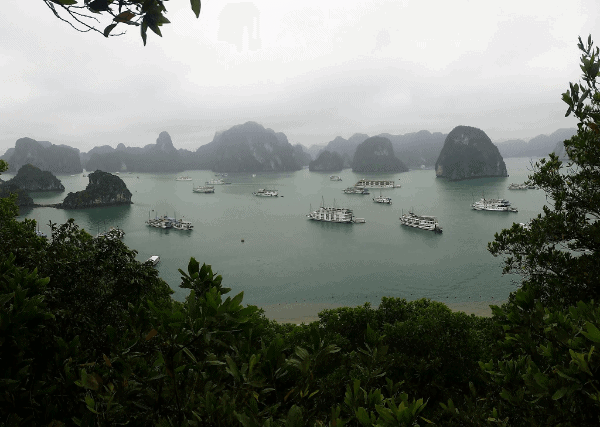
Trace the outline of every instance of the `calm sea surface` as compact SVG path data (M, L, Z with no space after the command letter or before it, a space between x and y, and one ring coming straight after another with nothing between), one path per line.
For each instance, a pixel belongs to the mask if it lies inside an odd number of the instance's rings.
M137 258L142 261L155 254L162 258L156 269L175 291L174 298L182 301L188 292L179 288L180 279L179 268L186 270L190 256L209 265L223 277L223 284L236 293L244 290L244 302L261 306L299 302L356 306L368 301L377 306L383 296L403 297L410 300L424 297L450 303L504 300L515 287L516 276L501 276L501 258L494 258L487 250L487 243L493 240L494 234L516 222L525 222L536 216L547 202L542 190L513 191L506 189L511 182L520 183L526 180L531 168L529 158L505 159L510 176L506 178L486 178L457 182L436 179L434 170L416 170L405 173L368 175L354 173L348 169L339 173L343 182L329 181L329 173L310 172L306 169L290 173L230 174L226 179L231 185L215 186L215 194L192 193L192 187L215 177L211 171L191 171L175 174L149 174L137 173L120 175L133 195L133 205L127 206L77 210L38 208L22 211L22 217L37 219L41 231L50 234L49 221L63 223L70 218L93 235L112 226L118 226L126 232L123 242L138 253ZM351 208L357 217L365 218L367 223L350 225L314 222L305 218L310 207L317 208L323 198L326 205ZM382 194L392 198L393 205L376 204L371 199L380 193L374 188L368 196L343 194L342 190L364 177L395 180L402 188L382 190ZM442 235L401 226L399 216L412 208L417 214L436 215L444 231ZM68 192L85 189L89 178L78 176L58 175L67 192L59 194L30 193L37 203L61 202ZM194 230L190 232L152 228L144 224L148 217L163 214L184 218L193 222ZM473 211L469 205L483 194L487 197L504 197L519 209L518 213ZM280 198L253 197L252 192L261 188L278 189ZM189 175L194 181L175 181L177 175Z

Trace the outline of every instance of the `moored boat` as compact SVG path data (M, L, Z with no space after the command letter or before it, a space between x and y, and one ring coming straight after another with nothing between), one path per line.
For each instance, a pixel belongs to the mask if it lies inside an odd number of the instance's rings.
M222 179L211 179L211 180L204 183L207 185L219 185L232 184L229 182L224 182L224 180Z
M381 191L379 196L373 198L373 201L377 203L387 204L391 205L392 204L392 200L390 197L386 197L382 196Z
M154 255L152 256L146 260L146 263L150 263L154 266L158 264L160 262L160 258L158 255Z
M252 193L253 195L263 197L278 197L278 191L274 190L260 189L257 191Z
M351 209L334 207L325 207L323 201L321 206L316 210L310 212L307 216L308 219L318 221L340 223L345 223L349 224L354 223L365 223L364 219L355 217Z
M342 178L338 176L334 175L331 175L330 178L331 181L342 181Z
M527 184L521 184L511 183L508 187L509 190L527 190L528 188Z
M180 176L176 178L176 181L192 181L192 178L188 176Z
M472 204L472 209L476 210L493 211L518 212L517 208L512 207L509 201L505 199L487 199L483 198L478 201Z
M401 224L407 226L420 229L433 231L437 233L442 233L442 229L439 225L437 218L435 216L423 215L417 215L412 212L408 212L410 213L404 214L400 217Z
M346 194L357 194L366 195L370 194L368 189L367 188L349 187L345 189L342 191Z
M400 188L401 186L395 184L393 180L380 180L366 179L362 178L353 186L360 188Z
M214 193L214 186L208 186L207 185L203 186L193 187L193 192L198 193Z

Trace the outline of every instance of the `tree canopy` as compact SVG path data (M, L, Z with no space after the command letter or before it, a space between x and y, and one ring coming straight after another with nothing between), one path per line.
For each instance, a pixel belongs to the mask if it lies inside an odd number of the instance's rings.
M83 32L94 31L104 35L105 37L123 35L112 31L120 24L119 29L127 25L140 27L142 40L145 46L147 38L147 29L149 28L156 34L162 37L160 27L171 22L166 18L167 10L164 4L169 0L42 0L57 18L71 25L75 30ZM201 7L201 0L190 0L191 8L198 19Z

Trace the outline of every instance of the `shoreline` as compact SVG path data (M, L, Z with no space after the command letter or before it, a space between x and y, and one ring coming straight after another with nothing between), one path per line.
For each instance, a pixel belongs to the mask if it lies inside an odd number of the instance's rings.
M318 313L324 310L344 307L348 307L342 304L320 303L285 303L283 304L274 304L259 306L263 310L266 317L279 323L293 323L299 325L303 323L307 324L319 320ZM491 317L492 313L490 305L501 305L506 301L499 301L492 300L490 301L481 301L449 303L441 302L454 312L463 312L469 315L473 314L482 317Z

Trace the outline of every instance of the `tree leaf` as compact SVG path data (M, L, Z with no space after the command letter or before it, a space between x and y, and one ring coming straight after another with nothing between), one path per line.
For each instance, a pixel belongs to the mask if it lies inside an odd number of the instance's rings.
M104 29L104 33L103 31L105 37L108 37L110 33L117 25L117 23L109 25Z
M141 26L141 38L142 36L144 46L146 45L147 37L147 28L148 26L146 21L145 18L144 19Z
M146 341L150 340L152 338L156 335L157 335L158 331L156 329L152 329L147 335L145 338Z
M117 22L127 22L131 20L132 18L136 16L136 14L130 11L125 11L116 16L113 20Z
M199 0L190 0L191 2L191 7L197 18L199 18L200 11L201 7L201 1Z
M93 11L101 12L102 11L109 11L108 0L94 0L88 4L88 7Z
M57 4L65 6L78 4L77 3L77 0L50 0L53 2Z
M566 393L568 389L566 387L562 387L562 388L556 391L552 397L553 400L557 400L563 397Z

